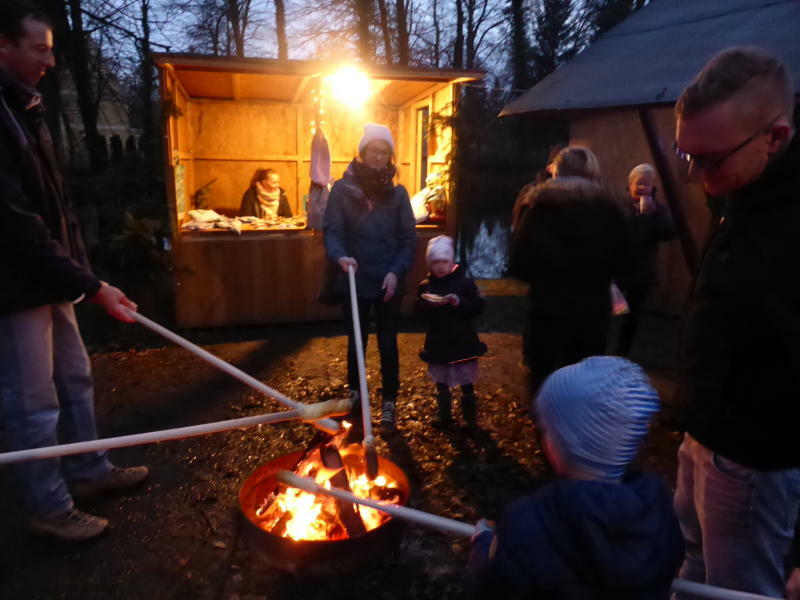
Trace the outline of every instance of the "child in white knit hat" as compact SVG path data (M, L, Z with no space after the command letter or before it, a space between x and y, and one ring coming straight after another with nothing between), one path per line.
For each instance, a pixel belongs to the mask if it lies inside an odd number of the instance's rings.
M427 319L428 327L424 345L419 357L428 364L428 371L436 386L436 394L438 418L433 421L435 426L445 428L453 423L451 405L452 400L451 387L460 386L462 415L468 426L473 427L477 425L475 386L478 374L478 358L486 353L487 347L478 337L472 319L483 311L485 302L465 267L454 263L454 241L448 236L442 235L429 240L426 252L426 258L429 269L428 277L419 284L417 311Z
M665 481L658 475L626 472L647 433L650 421L659 408L659 398L640 366L620 357L594 356L556 371L545 380L535 401L535 421L541 433L543 450L560 478L505 508L496 530L481 520L470 552L470 570L475 598L501 597L505 600L528 598L668 598L672 580L683 559L683 538L672 507L672 498Z

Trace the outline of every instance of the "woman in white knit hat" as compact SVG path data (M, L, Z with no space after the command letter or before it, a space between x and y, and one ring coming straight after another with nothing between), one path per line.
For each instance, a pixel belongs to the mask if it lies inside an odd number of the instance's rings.
M416 242L415 221L406 189L400 185L395 185L394 144L391 132L385 125L367 123L358 147L359 154L349 165L344 175L332 188L323 222L325 248L329 260L338 264L345 274L351 264L356 270L356 284L363 342L366 348L369 320L374 314L381 364L382 388L382 406L381 425L384 432L394 431L396 402L399 385L399 362L397 344L397 323L402 297L406 291L406 276L411 266ZM348 335L348 381L352 396L358 401L358 376L351 313L346 278L341 279L340 294ZM360 407L357 401L353 409L354 429L360 425Z

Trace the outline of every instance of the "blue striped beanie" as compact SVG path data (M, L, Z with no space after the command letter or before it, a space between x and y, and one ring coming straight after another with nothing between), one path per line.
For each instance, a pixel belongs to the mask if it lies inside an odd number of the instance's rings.
M595 356L556 371L547 378L538 394L535 404L535 418L552 443L554 449L569 466L583 473L602 479L615 480L622 477L626 467L634 458L647 432L652 415L659 410L659 398L641 367L623 358L608 356Z

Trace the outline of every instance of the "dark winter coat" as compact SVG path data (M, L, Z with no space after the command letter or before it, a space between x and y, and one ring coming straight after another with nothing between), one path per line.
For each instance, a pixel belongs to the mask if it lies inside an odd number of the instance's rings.
M800 417L800 217L800 136L796 135L789 149L758 180L732 194L723 207L722 217L704 255L688 309L678 396L686 411L688 432L705 446L736 462L757 469L800 468L800 445L797 440Z
M631 245L630 250L631 254L630 261L631 269L628 281L621 281L620 285L627 289L634 287L643 288L648 288L655 284L657 275L658 243L672 240L675 236L674 224L668 205L657 201L652 210L643 214L638 213L638 200L636 206L629 197L625 212L626 224Z
M623 280L627 274L629 242L622 214L610 195L598 185L586 179L569 177L562 177L537 185L531 192L530 207L524 212L519 225L512 238L509 269L511 275L530 283L531 312L541 315L597 314L607 316L610 312L609 286L612 280Z
M667 599L672 580L683 559L683 537L672 508L672 498L663 480L655 474L632 475L621 484L576 480L563 480L546 486L514 503L505 510L497 525L495 548L491 557L492 533L487 531L476 538L470 554L470 577L474 586L473 598L501 598L505 600L632 600Z
M0 315L54 303L77 300L83 293L92 297L99 289L101 284L91 271L76 220L73 215L47 126L44 120L45 111L34 90L16 82L0 69L0 257Z
M263 209L258 200L258 195L255 186L251 186L243 195L239 212L239 216L254 216L260 218L264 217ZM293 215L288 200L287 194L283 188L280 188L278 211L278 217L292 217Z
M456 269L448 275L440 278L429 273L428 277L419 284L417 295L417 312L427 320L428 330L420 357L425 362L436 364L447 364L476 358L485 354L488 348L479 339L471 319L483 312L485 303L474 281L463 266L458 265ZM444 296L455 293L461 301L458 306L449 305L435 306L419 297L424 293L430 293Z
M385 277L390 271L397 276L398 284L396 294L403 294L407 289L406 276L411 266L416 244L415 221L406 189L401 184L368 198L351 169L347 170L342 178L335 183L330 193L323 221L324 242L328 259L335 263L340 257L349 256L355 258L359 265L355 275L358 296L368 299L375 299L383 294L381 289ZM346 278L340 278L341 294L346 294Z

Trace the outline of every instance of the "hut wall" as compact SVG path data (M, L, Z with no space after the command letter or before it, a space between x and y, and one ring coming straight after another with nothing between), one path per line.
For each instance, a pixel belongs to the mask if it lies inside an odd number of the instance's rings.
M623 109L594 114L574 119L570 124L570 143L588 146L596 153L605 181L610 188L622 195L626 194L628 174L633 167L641 163L654 163L637 111L629 109ZM652 292L649 302L650 308L659 312L677 315L682 313L690 284L691 278L678 239L662 244L659 249L659 284ZM686 169L670 156L670 164L682 206L695 241L700 248L708 226L710 216L702 186L687 180ZM661 148L668 152L674 139L675 129L672 107L653 108ZM663 186L659 179L657 189L664 190ZM662 192L658 200L665 201Z

